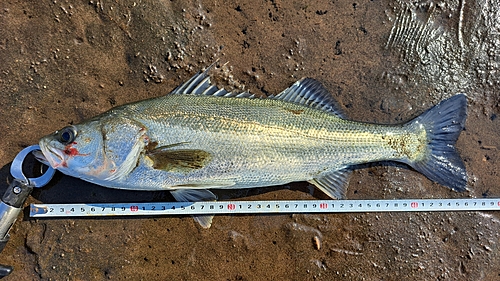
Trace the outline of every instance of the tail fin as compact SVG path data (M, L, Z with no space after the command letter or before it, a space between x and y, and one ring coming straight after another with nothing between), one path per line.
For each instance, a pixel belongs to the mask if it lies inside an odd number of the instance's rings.
M438 104L410 122L408 126L418 126L423 125L426 130L428 143L428 155L418 161L407 163L412 167L423 174L431 180L448 187L456 191L461 192L466 190L467 176L464 164L454 146L465 124L467 103L466 95L458 94Z

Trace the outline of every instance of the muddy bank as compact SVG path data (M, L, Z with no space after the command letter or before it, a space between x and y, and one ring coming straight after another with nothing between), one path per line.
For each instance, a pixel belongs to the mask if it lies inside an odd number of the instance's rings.
M1 175L6 189L10 162L23 147L36 143L41 136L72 123L77 123L120 104L166 94L201 69L216 61L225 66L213 75L220 86L264 96L278 93L302 77L312 77L323 83L351 119L381 123L399 123L411 119L446 97L462 91L469 99L469 117L457 145L469 173L469 192L455 193L403 165L367 164L354 172L347 195L350 199L500 197L498 179L500 56L500 2L493 0L477 0L402 4L390 1L263 1L218 2L206 1L125 1L121 3L106 1L8 1L0 4L0 111ZM252 216L217 216L211 229L202 229L189 217L74 219L33 220L24 215L11 230L11 240L0 256L0 263L14 265L15 271L5 280L190 280L194 279L233 280L338 280L342 279L371 280L387 279L416 280L442 279L457 280L496 280L499 276L499 213L466 212L462 213L407 213ZM171 194L164 192L135 192L107 189L58 174L48 186L33 193L27 203L171 201ZM294 183L284 187L237 191L223 196L248 200L325 198L324 194L305 183Z

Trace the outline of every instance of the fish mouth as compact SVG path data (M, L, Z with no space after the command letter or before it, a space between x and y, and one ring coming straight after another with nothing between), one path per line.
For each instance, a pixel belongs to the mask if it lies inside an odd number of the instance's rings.
M41 163L48 166L51 166L49 162L42 152L41 150L33 150L32 153L36 160Z
M59 168L57 167L65 166L66 163L64 155L62 150L52 147L46 144L45 142L41 141L39 145L40 145L41 151L34 151L33 154L38 161L55 169Z

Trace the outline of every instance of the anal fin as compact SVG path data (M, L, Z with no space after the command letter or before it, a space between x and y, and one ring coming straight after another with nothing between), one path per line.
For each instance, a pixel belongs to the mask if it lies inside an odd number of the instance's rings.
M349 167L344 167L344 168L325 174L321 176L308 181L310 183L314 185L330 197L336 199L341 199L345 198L345 196L350 176L352 173L352 169Z

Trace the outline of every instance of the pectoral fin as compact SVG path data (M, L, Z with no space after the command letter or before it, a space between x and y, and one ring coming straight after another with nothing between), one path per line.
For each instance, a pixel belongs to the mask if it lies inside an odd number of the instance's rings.
M326 174L308 181L310 183L317 187L326 194L332 198L337 199L341 199L345 198L345 195L352 170L350 167L346 167Z
M189 202L210 201L216 201L217 197L211 191L204 189L179 189L177 190L171 191L171 193L177 201L182 202ZM200 224L204 228L210 228L212 223L213 215L199 215L197 216L193 216L194 220Z
M178 172L187 173L193 170L199 169L205 167L209 163L212 158L210 153L202 150L192 149L171 149L171 146L167 146L165 147L161 147L148 152L146 155L153 161L153 169L163 170L171 172Z

